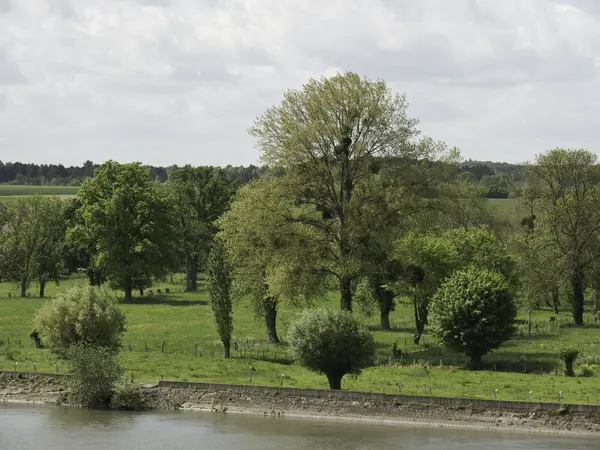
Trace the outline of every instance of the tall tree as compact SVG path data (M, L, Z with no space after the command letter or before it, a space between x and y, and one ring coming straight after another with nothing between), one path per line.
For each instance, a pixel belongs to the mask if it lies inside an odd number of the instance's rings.
M166 199L160 195L150 177L150 170L142 167L140 163L122 164L112 161L108 161L96 170L95 177L86 181L80 191L82 224L85 233L94 244L97 265L105 276L116 286L125 290L125 301L131 301L134 285L141 280L149 280L153 277L164 276L168 270L174 267L174 233Z
M227 209L234 191L232 183L228 181L225 170L214 167L196 167L186 166L171 172L168 185L171 207L174 212L175 228L177 232L178 248L185 266L186 274L186 291L197 291L197 277L201 260L207 256L213 237L216 232L215 220Z
M233 330L232 303L231 298L231 286L232 282L231 273L231 269L226 257L225 249L221 240L215 240L209 255L207 263L208 285L208 290L211 300L213 316L213 321L216 329L224 346L224 353L225 358L230 358L231 339Z
M265 112L249 131L255 137L264 162L269 166L286 169L285 196L303 207L287 218L319 233L328 255L323 267L335 281L340 293L340 307L345 310L352 310L353 287L360 275L360 260L357 249L356 223L360 218L362 209L371 199L371 191L366 189L374 172L387 170L394 158L411 156L415 149L410 140L418 134L416 128L417 120L408 116L406 97L392 93L384 81L372 81L348 72L327 78L311 79L300 89L286 92L281 103Z
M303 302L318 295L323 286L322 279L323 274L315 269L320 258L319 235L295 222L291 222L286 219L296 207L285 199L280 193L279 180L258 180L240 189L230 209L218 222L221 229L218 236L223 240L230 260L234 268L234 296L238 299L248 299L253 306L257 315L264 318L268 340L273 343L280 343L277 331L277 314L279 305L285 301L295 303Z
M45 283L50 279L58 280L61 261L60 249L64 238L65 229L64 224L64 202L56 197L37 196L21 198L9 205L5 215L5 222L1 236L1 257L3 278L19 282L21 297L26 296L28 288L32 281L40 281L40 296L44 296Z
M586 272L600 257L600 243L597 236L600 231L600 171L595 153L585 150L555 149L537 156L535 162L526 167L527 182L536 188L539 196L539 226L562 256L562 263L567 271L571 286L574 324L583 325L584 301L584 291Z

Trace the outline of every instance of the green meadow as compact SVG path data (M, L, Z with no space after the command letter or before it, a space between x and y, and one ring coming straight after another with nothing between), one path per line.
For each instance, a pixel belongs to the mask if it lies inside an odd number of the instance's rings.
M426 334L421 346L411 344L413 327L412 308L400 301L391 317L393 330L386 332L377 330L378 317L355 311L361 319L372 327L377 342L378 364L355 377L346 376L342 383L344 389L361 391L475 398L495 398L509 400L557 401L560 391L561 403L600 403L600 377L595 365L600 364L600 328L593 323L591 314L586 317L587 326L583 328L570 328L571 314L566 308L557 315L546 309L534 312L530 335L526 315L520 315L518 335L494 353L484 358L484 371L466 371L464 358L439 346ZM285 342L286 330L299 309L284 305L279 311L278 332L284 343L279 345L266 344L264 325L247 304L234 304L234 342L238 343L231 360L223 359L222 348L212 323L210 305L203 283L198 293L183 293L183 276L175 275L165 283L153 287L154 292L161 288L163 295L138 297L133 303L120 305L127 315L128 325L120 355L128 376L132 375L136 381L155 382L160 379L233 383L250 383L264 385L279 385L310 388L328 388L325 377L310 372L296 365L290 360ZM51 372L67 370L66 364L44 349L35 349L29 335L33 327L33 317L37 309L48 300L34 297L35 285L31 291L31 297L18 298L15 284L1 283L0 288L0 370L33 371ZM581 352L575 372L580 373L584 367L595 372L590 376L564 377L557 352L564 345L575 346ZM51 296L75 283L84 283L85 279L74 278L46 287L47 295ZM401 351L401 356L392 359L392 348L395 342ZM331 296L327 306L338 307L337 297ZM165 287L170 289L170 294L164 294Z

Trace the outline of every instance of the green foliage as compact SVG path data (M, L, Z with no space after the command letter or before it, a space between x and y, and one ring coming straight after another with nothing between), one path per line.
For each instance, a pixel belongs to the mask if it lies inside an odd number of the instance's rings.
M526 177L529 188L537 198L539 211L536 231L543 234L559 258L557 262L570 280L572 291L574 321L578 325L583 325L584 299L584 289L586 273L600 256L600 210L597 206L600 202L600 167L597 163L597 156L592 152L586 150L562 149L555 149L537 156L535 163L526 166Z
M199 267L207 257L214 235L217 231L215 222L228 208L234 192L233 184L227 179L226 170L215 167L192 167L188 165L171 172L166 186L169 197L170 208L174 215L178 249L180 257L186 268L187 282L185 287L189 290L197 290L196 280Z
M498 347L513 336L515 329L514 323L517 315L517 308L505 278L497 272L472 268L456 272L443 283L433 298L431 309L433 319L432 334L447 347L465 354L470 358L472 367L477 368L483 356Z
M114 292L104 287L100 288L82 285L76 285L61 293L38 310L35 317L36 326L47 345L56 352L62 354L71 346L77 344L84 344L107 348L114 352L118 351L122 336L126 328L126 321L125 316L118 305L118 301Z
M570 347L564 347L559 350L559 357L564 361L568 361L568 360L572 361L576 360L579 354L579 352L576 348Z
M230 358L231 337L233 332L232 304L230 291L232 282L231 277L231 269L226 257L224 246L220 240L215 240L209 255L207 266L208 284L208 291L212 304L213 321L217 332L224 346L225 352L225 358Z
M41 283L40 295L43 296L45 283L49 280L58 280L62 262L62 249L65 233L65 212L66 202L56 197L45 197L37 195L32 197L25 197L9 204L7 208L0 212L0 225L4 224L0 233L0 279L15 281L19 283L21 290L21 295L25 296L27 289L32 281L37 281Z
M299 364L313 371L326 375L331 389L341 389L341 380L345 374L359 374L361 370L374 364L375 354L375 344L372 334L349 313L344 311L336 311L324 309L305 310L291 326L288 339L295 359Z
M377 175L392 167L394 158L415 157L420 148L410 141L417 134L416 120L408 116L406 97L393 93L384 81L372 81L349 72L327 78L311 79L300 89L286 92L280 104L267 110L255 123L250 132L256 139L264 161L272 167L287 170L280 184L282 196L298 207L287 212L285 218L317 234L316 241L320 243L320 271L330 277L340 293L340 305L342 309L352 310L352 286L361 274L361 236L355 233L356 229L369 230L366 220L376 223L380 218L363 213L362 209L378 195L385 195L373 189L371 184Z
M69 389L69 398L71 403L90 408L106 408L110 407L117 383L123 375L123 369L119 363L113 349L81 343L69 347L67 353L70 369L70 375L67 379L67 385Z
M164 276L175 265L175 255L173 249L174 231L166 199L160 195L156 187L150 178L150 171L139 164L120 164L109 160L95 171L95 177L86 181L80 190L81 212L83 235L93 241L95 264L108 279L116 286L124 289L126 301L131 301L133 288L144 286L143 280L150 280L154 277Z

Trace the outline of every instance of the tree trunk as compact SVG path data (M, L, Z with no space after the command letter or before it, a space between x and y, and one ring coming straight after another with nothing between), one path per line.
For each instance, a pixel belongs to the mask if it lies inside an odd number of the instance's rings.
M343 377L343 375L335 374L326 374L329 384L331 390L341 390L341 381Z
M574 377L575 375L573 368L574 359L565 359L565 375L569 377Z
M387 289L380 287L376 287L375 291L380 308L380 326L382 330L390 330L390 322L389 317L393 304L394 293Z
M416 296L413 300L414 311L415 325L416 329L413 338L413 343L419 346L421 337L424 331L425 326L427 322L427 305L423 299L419 300Z
M597 315L600 311L600 288L597 288L595 292L595 312Z
M277 311L277 301L273 297L269 297L264 300L265 323L267 331L267 337L269 342L276 344L281 343L277 335L276 327Z
M574 323L578 326L583 326L584 301L583 274L581 270L576 270L572 277L571 281L572 285L573 305L572 303Z
M133 289L132 285L132 281L133 280L129 279L125 281L124 291L125 293L124 298L125 302L129 303L132 302L132 293Z
M223 341L224 347L224 356L227 360L228 359L231 357L230 346L231 348L231 343L228 339L227 341Z
M340 308L345 311L352 311L352 280L346 277L342 277L339 282L340 294Z
M482 356L480 355L471 355L470 358L470 369L472 370L476 370L480 368L482 363Z
M191 258L186 262L186 291L197 291L198 264L198 260Z
M21 290L21 297L26 297L27 291L27 281L26 279L22 279L21 282L21 286L20 284Z
M40 298L43 298L45 293L45 289L47 282L47 280L45 279L40 279L40 283L39 294Z
M559 314L559 308L558 310L559 304L559 288L554 286L552 296L554 312L555 314Z

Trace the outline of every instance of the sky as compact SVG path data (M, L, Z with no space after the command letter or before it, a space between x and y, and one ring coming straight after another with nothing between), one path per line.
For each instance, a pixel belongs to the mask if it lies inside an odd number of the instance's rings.
M459 148L465 159L523 162L554 147L600 149L600 0L269 0L0 0L0 160L42 163L80 164L86 160L140 161L151 165L245 165L258 162L259 154L246 130L267 108L280 102L284 91L301 87L308 79L350 70L372 79L385 79L393 90L407 95L410 115L419 118L421 133Z

